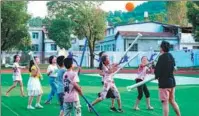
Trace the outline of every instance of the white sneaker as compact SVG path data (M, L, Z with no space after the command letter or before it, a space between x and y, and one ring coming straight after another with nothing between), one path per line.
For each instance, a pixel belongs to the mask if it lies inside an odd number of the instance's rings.
M44 107L39 104L36 104L35 107L38 108L42 108Z
M141 110L138 108L140 107L134 107L133 109L137 111Z
M154 110L155 109L151 106L150 106L146 109L150 110Z
M32 107L34 106L28 105L27 108L28 109L32 110L36 108Z

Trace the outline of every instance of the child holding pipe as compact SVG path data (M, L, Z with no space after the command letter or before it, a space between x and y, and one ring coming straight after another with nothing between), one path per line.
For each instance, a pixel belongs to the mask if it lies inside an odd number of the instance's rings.
M119 112L123 112L121 102L120 94L114 82L113 77L114 72L118 69L118 65L116 64L112 64L111 66L108 56L104 55L106 56L102 56L99 67L100 70L102 70L104 77L104 83L102 92L100 93L100 97L97 98L91 105L93 106L102 101L105 99L106 99L107 94L109 89L111 89L112 90L115 97L116 100L117 98L118 107L119 107L117 111ZM89 112L92 110L90 109L92 108L88 107Z
M135 110L140 110L138 106L140 102L141 98L142 100L143 94L144 93L146 98L147 108L148 110L152 110L154 109L150 104L150 94L148 89L146 85L147 84L143 84L143 85L137 87L138 94L136 102L133 108ZM143 56L141 59L141 64L139 65L138 72L138 76L135 80L137 84L138 83L142 81L146 78L147 74L147 73L151 73L152 72L152 68L151 68L147 66L148 62L148 60L146 56Z

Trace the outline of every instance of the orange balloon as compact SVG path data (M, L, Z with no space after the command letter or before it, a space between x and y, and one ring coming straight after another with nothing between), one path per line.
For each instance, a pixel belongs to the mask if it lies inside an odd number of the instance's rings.
M126 10L130 12L131 11L134 9L134 4L131 2L126 3L126 7L125 5Z

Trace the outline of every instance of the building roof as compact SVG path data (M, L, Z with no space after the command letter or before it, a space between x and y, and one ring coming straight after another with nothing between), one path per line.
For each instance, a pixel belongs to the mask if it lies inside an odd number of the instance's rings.
M137 33L141 33L144 37L174 37L175 35L171 33L167 32L146 32L132 31L118 31L116 35L115 36L116 39L119 35L126 37L138 36L137 35L139 34Z
M177 27L181 27L179 25L175 25L167 24L159 22L152 21L148 21L146 22L141 22L133 23L125 24L117 25L114 27L121 26L132 25L136 24L140 24L149 23L153 23L160 24L164 26Z

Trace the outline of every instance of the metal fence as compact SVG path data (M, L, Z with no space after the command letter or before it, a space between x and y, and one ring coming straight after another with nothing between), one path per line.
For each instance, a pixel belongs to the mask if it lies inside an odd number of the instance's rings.
M182 50L178 51L173 51L170 53L174 56L176 63L176 65L179 67L192 67L199 66L199 50ZM13 56L17 54L21 55L21 59L20 63L24 65L27 65L31 59L27 52L1 52L1 56L2 64L12 64L13 62ZM141 62L140 60L142 56L146 56L150 59L151 57L154 52L149 51L147 52L140 52L140 54L133 59L126 67L137 67L140 63ZM48 60L49 56L53 55L57 56L58 54L58 52L34 52L34 55L39 57L42 64L48 64ZM122 57L124 52L115 52L107 51L106 53L109 57L111 62L118 63L121 58ZM82 66L85 67L89 67L90 65L90 54L87 50L83 59L83 63ZM80 63L80 62L82 55L83 52L81 51L73 51L75 52L71 52L75 55L74 57L77 62ZM94 65L96 68L99 64L98 59L99 59L98 55L95 55ZM128 52L127 56L128 55L130 57L134 56L137 52ZM95 52L95 54L98 54L100 52Z

